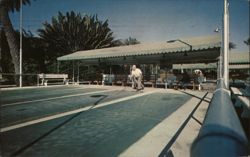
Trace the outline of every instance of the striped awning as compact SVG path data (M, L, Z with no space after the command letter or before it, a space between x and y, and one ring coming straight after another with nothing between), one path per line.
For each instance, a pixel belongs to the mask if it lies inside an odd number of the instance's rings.
M250 63L250 52L231 52L229 56L229 62L232 64L237 64L237 63L241 64L246 63Z
M249 55L250 53L248 52L230 52L229 55L229 69L250 69L250 64ZM209 64L199 63L194 64L190 63L192 64L173 64L173 69L216 69L217 67L217 63L207 63Z
M250 64L229 64L229 69L250 69Z
M177 39L183 41L189 44L189 45L185 44L181 42L177 41L171 43L165 42L167 41L157 43L143 44L132 45L107 48L90 50L82 51L78 51L74 53L57 58L58 61L77 60L88 61L100 59L121 58L129 57L142 56L158 56L157 60L166 57L162 55L168 54L183 53L184 52L191 57L191 53L194 52L216 49L216 53L215 55L211 55L211 59L215 59L219 54L219 50L221 45L220 36L218 35L215 35L211 36L189 38ZM199 54L198 55L198 57L202 58ZM205 56L206 57L210 57L209 55ZM202 55L204 59L204 54L202 54ZM189 46L191 44L192 48ZM198 53L193 53L193 54L197 54Z
M217 63L210 63L206 64L202 63L198 63L196 64L173 64L173 69L216 69L217 67Z

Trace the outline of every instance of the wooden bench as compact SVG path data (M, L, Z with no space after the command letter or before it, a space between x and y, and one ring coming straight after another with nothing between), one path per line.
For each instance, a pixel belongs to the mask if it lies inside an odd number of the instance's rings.
M90 85L91 83L91 81L87 81L81 80L83 81L75 82L79 85L81 84Z
M238 98L238 96L242 96L243 94L239 89L235 87L232 87L230 88L231 92L231 97L233 104L234 102L235 107L240 107L240 104L236 103L236 101Z
M126 83L128 78L127 77L129 76L125 75L115 75L115 77L113 81L112 80L112 85L117 85L126 86Z
M64 84L68 85L68 74L38 74L38 85L47 86L49 84ZM40 85L40 81L41 79L41 83Z
M156 81L156 75L152 74L151 75L147 75L143 76L142 83L143 83L145 87L155 87L157 79Z
M237 98L236 103L240 103L243 108L243 113L242 111L241 116L242 118L246 118L250 119L250 99L248 97L242 96L238 96L238 100Z
M159 78L157 79L155 84L156 88L160 87L167 88L167 84L169 83L163 81L161 78Z
M241 112L241 117L244 118L248 118L249 120L250 116L250 99L248 93L243 90L245 89L240 89L233 87L229 88L231 89L232 95L231 93L232 101L236 103L234 103L235 107L239 107L243 109L242 114Z
M235 95L243 95L243 94L239 89L235 87L231 87L232 94Z
M233 87L229 88L231 89L231 94L232 102L234 102L234 105L237 113L240 118L241 123L249 139L250 137L249 135L250 131L250 90L249 85L246 85L245 89L241 88L241 89Z
M115 80L115 76L112 74L103 74L102 77L102 85L112 85L113 81Z

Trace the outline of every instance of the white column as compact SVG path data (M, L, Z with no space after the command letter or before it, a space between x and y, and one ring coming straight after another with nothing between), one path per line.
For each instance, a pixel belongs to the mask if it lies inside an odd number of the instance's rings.
M20 58L19 62L20 66L19 68L20 72L19 79L19 87L22 87L22 0L20 0L20 28L19 29L20 33L19 31L20 35L20 51L19 54L20 52L19 56L20 54L19 58L20 56L19 60Z
M227 89L229 88L229 76L228 61L229 63L228 59L229 55L228 56L229 52L229 14L228 5L229 5L227 0L224 0L224 13L223 24L224 22L223 27L223 46L224 54L223 59L224 57L223 62L224 60L223 64L224 66L223 70L224 76L223 74L225 84Z
M75 77L74 79L75 74L74 69L74 59L72 65L73 63L73 72L72 70L73 75L72 73L73 77L72 75L72 81L74 85L75 81Z
M80 68L79 70L79 59L77 62L78 67L77 68L77 83L79 83L79 76L80 78L79 72Z

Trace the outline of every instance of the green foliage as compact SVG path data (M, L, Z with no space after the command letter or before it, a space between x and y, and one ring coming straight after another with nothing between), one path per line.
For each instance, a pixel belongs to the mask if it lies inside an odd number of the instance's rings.
M113 41L112 46L120 46L131 45L140 44L140 42L135 38L130 37L127 39L123 39L125 40L120 39Z
M45 66L44 62L46 53L44 53L45 49L45 44L40 38L34 37L32 33L31 32L27 32L23 30L23 72L26 73L35 73L44 72L45 70ZM12 62L11 56L10 55L10 51L5 34L3 30L0 31L1 36L0 40L1 50L1 62L2 72L5 73L13 73L14 69ZM19 38L19 34L20 35L18 31L15 31L15 38Z
M15 10L18 11L20 10L20 0L1 0L0 3L0 5L5 6L7 8L9 9L7 10L14 12ZM30 4L30 0L22 0L22 3L23 5Z
M245 44L249 46L250 44L250 38L249 38L243 42L245 43Z
M45 72L46 70L45 66L46 50L46 44L44 41L37 37L33 36L34 35L30 32L23 31L23 49L24 71L27 73L34 73Z
M0 44L1 54L0 54L1 56L0 65L2 69L1 68L1 72L6 73L13 73L14 69L14 67L12 63L10 52L6 37L3 30L0 30Z
M232 42L229 42L229 50L234 49L236 48L236 44Z
M44 24L44 28L38 30L40 37L47 43L49 48L53 54L53 57L57 57L77 51L82 50L87 50L108 47L110 47L113 40L113 33L109 27L107 20L103 22L98 19L97 15L89 16L87 15L83 16L79 13L77 14L72 11L65 14L65 15L59 12L57 17L52 17L51 23L45 22Z

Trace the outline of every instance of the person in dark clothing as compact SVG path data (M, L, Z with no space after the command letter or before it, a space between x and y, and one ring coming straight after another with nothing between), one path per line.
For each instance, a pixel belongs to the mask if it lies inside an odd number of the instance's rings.
M186 71L185 70L182 76L181 82L181 86L184 90L185 88L186 90L187 84L189 84L191 80L190 77Z

